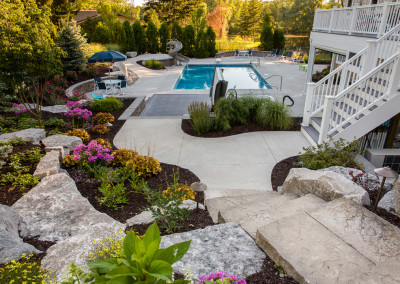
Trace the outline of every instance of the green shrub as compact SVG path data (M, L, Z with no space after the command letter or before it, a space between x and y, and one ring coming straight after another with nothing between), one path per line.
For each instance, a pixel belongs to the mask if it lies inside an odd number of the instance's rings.
M11 186L8 191L13 190L17 190L24 191L29 188L33 187L39 183L39 178L34 176L30 174L25 174L18 172L8 172L5 174L3 174L0 180L0 184L4 186L8 185L12 185Z
M302 167L314 170L327 168L333 166L337 166L355 168L362 168L362 165L359 164L356 159L356 155L360 153L358 149L358 141L348 142L342 139L333 142L332 137L328 140L316 146L312 146L307 148L302 148L305 152L298 157L299 163Z
M242 100L236 99L231 95L225 98L220 98L214 106L214 110L216 115L215 122L215 128L219 130L229 130L233 125L246 123L248 118L249 112Z
M62 127L66 125L66 122L64 120L57 118L52 118L44 122L44 125L47 127Z
M133 162L132 166L136 174L140 177L144 178L159 174L161 170L160 162L154 158L147 156L143 156L139 155L137 156L136 156Z
M5 265L0 266L0 283L48 283L50 279L50 272L45 270L46 269L41 268L40 262L34 260L32 255L27 255L23 254L20 260L17 261L13 260L4 264Z
M200 102L192 102L188 108L188 110L190 115L190 119L194 130L197 134L204 134L212 130L213 126L213 120L210 116L210 107L206 104L208 103Z
M10 156L9 161L21 161L32 165L36 164L41 160L39 159L45 155L41 153L41 151L40 147L36 147L31 150L27 150L27 151L14 154Z
M27 144L27 141L19 137L11 139L6 143L8 143L13 146L22 146Z
M65 135L65 133L58 130L60 129L57 128L49 131L48 130L46 134L47 136L58 135Z
M94 133L96 133L101 135L105 134L109 132L109 128L101 124L97 125L96 125L90 130Z
M261 106L266 100L270 100L267 98L260 98L249 95L248 96L244 96L238 99L241 100L248 111L248 115L247 120L250 121L256 121L256 118L258 110Z
M93 117L92 118L92 123L96 125L101 124L109 123L113 123L115 118L114 117L112 114L108 113L99 113Z
M109 97L102 100L96 100L92 102L90 106L91 110L95 111L96 112L111 112L116 111L122 108L123 107L123 103L118 99L114 97Z
M162 63L161 62L154 59L150 59L152 60L146 60L145 62L145 66L149 68L160 69L164 68L163 67Z
M108 207L112 207L116 210L122 207L122 204L126 204L128 201L126 190L124 184L125 183L119 183L115 185L111 183L103 182L102 182L100 187L98 188L99 190L103 195L103 196L98 198L100 204L104 204Z
M122 50L121 46L119 44L113 43L108 43L110 44L105 44L106 49L109 50L113 50L121 52Z
M131 150L127 150L129 149L121 148L123 149L119 149L112 152L112 155L114 158L111 162L112 165L125 167L126 166L130 163L133 164L134 160L138 155L138 152Z
M286 130L290 128L293 124L293 119L291 116L291 112L290 108L285 105L281 102L278 101L266 100L258 109L256 117L256 122L263 126L271 128L275 130Z
M38 128L40 127L38 121L36 119L30 118L21 118L18 122L18 128L21 129Z

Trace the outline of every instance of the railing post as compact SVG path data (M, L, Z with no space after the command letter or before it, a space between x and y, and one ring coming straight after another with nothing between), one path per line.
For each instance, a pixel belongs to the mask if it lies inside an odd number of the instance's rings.
M397 56L396 60L393 64L392 72L389 81L388 94L388 98L392 97L394 93L396 93L399 86L400 78L400 43L397 47Z
M367 40L367 50L365 54L363 56L361 64L361 72L360 77L361 77L367 73L375 67L377 67L373 65L376 64L375 56L376 52L375 53L377 42L374 40Z
M318 144L319 144L326 140L329 129L329 126L331 122L331 114L333 109L333 105L335 98L336 97L331 96L327 96L325 97L321 126L319 135Z
M331 33L332 28L334 21L335 12L337 8L337 6L334 6L331 13L330 23L329 25L328 32Z
M310 118L312 103L315 85L315 83L307 83L307 91L305 100L305 104L304 108L303 117L302 126L309 126L310 122Z
M349 35L351 35L355 32L354 31L356 25L357 15L357 7L361 4L359 3L354 3L354 5L352 7L352 17L350 26Z
M390 6L388 5L392 2L384 2L383 11L381 20L378 32L377 38L381 37L386 31L386 29L388 18Z

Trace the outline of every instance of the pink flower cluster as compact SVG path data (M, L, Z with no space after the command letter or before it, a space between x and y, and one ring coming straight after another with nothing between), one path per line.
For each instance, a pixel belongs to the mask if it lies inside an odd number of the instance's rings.
M86 97L84 93L80 93L79 91L75 91L72 95L72 96L69 97L68 100L73 101L77 101L81 100L86 99Z
M246 284L246 281L243 279L237 279L236 275L231 275L226 273L222 271L222 272L209 273L204 275L199 278L200 281L199 284L205 284L205 281L211 281L216 284L217 283L223 283L242 284Z
M75 155L74 156L73 160L76 161L81 160L90 162L101 161L106 161L107 163L111 162L114 158L113 156L109 154L111 149L105 148L96 141L97 140L93 140L89 142L88 146L82 144L76 147L73 153Z
M71 110L77 108L82 108L82 104L78 102L74 101L68 101L66 104L67 107Z
M64 116L68 116L74 118L72 119L87 120L92 116L92 112L87 109L83 109L79 107L73 107L75 108L71 109L64 113Z
M16 114L24 113L28 111L24 105L22 104L13 104L12 107L15 111L15 115Z

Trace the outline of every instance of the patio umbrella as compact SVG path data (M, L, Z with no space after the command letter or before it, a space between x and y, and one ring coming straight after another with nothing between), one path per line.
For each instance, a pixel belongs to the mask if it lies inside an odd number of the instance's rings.
M88 59L89 64L90 63L105 62L112 63L120 61L124 61L127 60L127 57L123 54L117 51L111 50L107 51L103 51L95 53L95 54ZM111 80L111 76L110 71L111 73L110 67L109 70L109 77Z

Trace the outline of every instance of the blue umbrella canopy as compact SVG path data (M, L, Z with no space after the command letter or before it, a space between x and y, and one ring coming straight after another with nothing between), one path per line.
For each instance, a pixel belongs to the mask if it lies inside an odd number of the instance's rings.
M117 51L109 50L111 51L103 51L95 53L93 56L88 59L89 64L90 63L103 62L112 62L123 61L127 60L127 57L123 54Z

